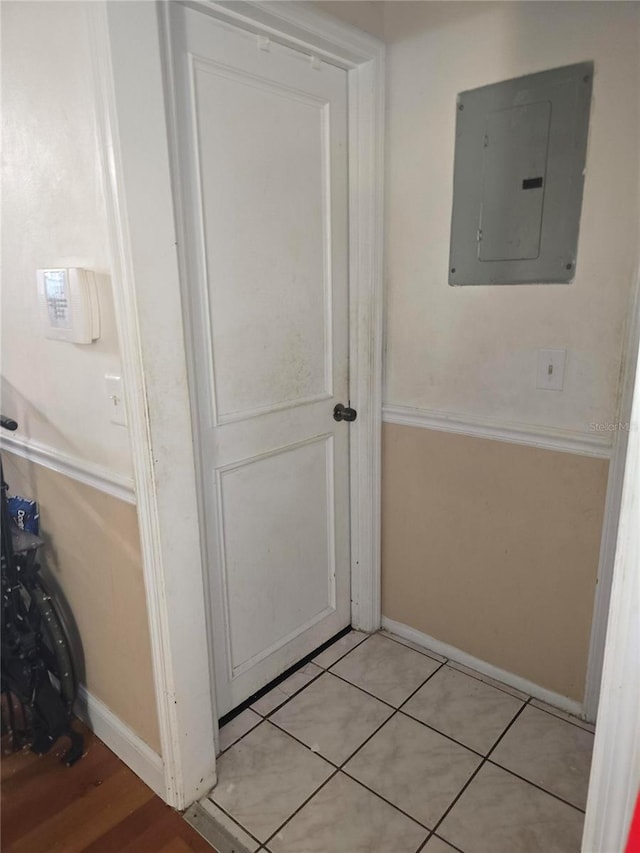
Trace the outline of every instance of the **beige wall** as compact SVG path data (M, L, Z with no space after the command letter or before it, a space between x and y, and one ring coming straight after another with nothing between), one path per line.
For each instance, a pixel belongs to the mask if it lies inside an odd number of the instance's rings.
M608 461L479 438L388 424L384 428L383 477L383 614L564 696L581 702L583 696L607 475Z
M41 526L47 545L42 554L42 560L64 592L75 618L83 644L86 687L155 750L161 751L151 661L151 655L136 513L135 507L43 467L4 453L5 479L10 483L10 492L36 498L39 503Z

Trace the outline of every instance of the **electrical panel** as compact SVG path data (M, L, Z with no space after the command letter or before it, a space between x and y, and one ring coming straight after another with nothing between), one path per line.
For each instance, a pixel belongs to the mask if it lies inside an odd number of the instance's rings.
M569 283L575 274L594 63L586 62L502 82L458 94L457 111L453 203L449 272L449 285L468 285L543 283Z

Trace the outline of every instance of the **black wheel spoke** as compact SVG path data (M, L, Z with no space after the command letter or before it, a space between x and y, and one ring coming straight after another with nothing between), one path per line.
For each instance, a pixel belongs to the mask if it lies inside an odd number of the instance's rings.
M82 755L82 737L71 729L72 712L77 690L77 684L70 642L64 619L65 610L60 610L54 597L50 595L40 575L35 550L14 555L11 534L12 525L6 509L6 488L0 472L2 491L2 709L16 749L23 736L36 754L46 752L63 735L71 737L72 747L64 757L70 765ZM22 730L19 731L14 695L20 712Z

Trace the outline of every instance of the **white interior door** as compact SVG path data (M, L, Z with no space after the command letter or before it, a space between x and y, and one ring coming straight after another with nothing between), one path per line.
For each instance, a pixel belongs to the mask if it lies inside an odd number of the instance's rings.
M224 714L350 623L349 466L349 424L333 420L333 407L348 400L347 72L290 48L223 23L199 11L175 4L170 15L178 132L179 178L186 237L184 256L190 305L196 424L200 454L214 661L218 714Z

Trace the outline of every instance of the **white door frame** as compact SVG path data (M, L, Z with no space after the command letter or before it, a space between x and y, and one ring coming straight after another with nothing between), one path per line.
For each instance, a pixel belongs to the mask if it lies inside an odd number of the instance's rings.
M583 716L593 723L597 717L601 688L607 630L609 619L618 533L621 516L621 505L629 431L624 425L630 424L640 336L640 273L636 272L628 303L618 408L618 420L624 427L615 430L609 461L609 470L600 549L598 572L583 704Z
M112 273L130 429L165 785L159 792L167 802L180 810L206 793L216 782L214 737L218 733L208 643L196 455L189 395L189 372L177 240L180 231L174 208L167 123L162 4L132 0L88 4L94 44L97 115L112 256ZM352 623L366 632L380 626L380 454L381 446L384 45L378 40L300 3L242 2L218 3L201 1L189 5L339 65L348 71L349 110L350 398L360 416L351 427L351 529Z
M624 850L632 814L640 784L640 367L637 339L634 352L630 359L630 370L636 369L635 392L628 436L628 450L624 472L624 483L615 548L615 561L602 676L602 686L582 844L582 853L605 853ZM638 304L633 322L638 326Z

